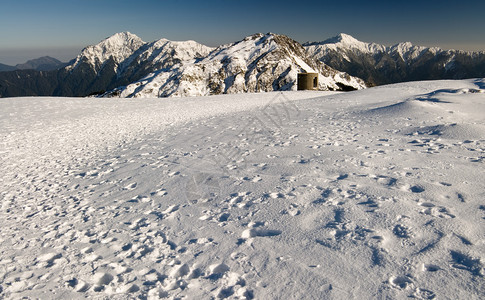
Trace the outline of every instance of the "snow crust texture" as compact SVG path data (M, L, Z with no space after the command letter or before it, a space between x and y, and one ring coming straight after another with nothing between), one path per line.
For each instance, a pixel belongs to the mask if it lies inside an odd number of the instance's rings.
M485 154L485 80L410 82L346 93L318 92L280 92L171 99L113 99L23 98L0 99L1 170L0 185L0 298L81 299L85 298L142 299L454 299L481 299L484 290L485 216L483 169Z

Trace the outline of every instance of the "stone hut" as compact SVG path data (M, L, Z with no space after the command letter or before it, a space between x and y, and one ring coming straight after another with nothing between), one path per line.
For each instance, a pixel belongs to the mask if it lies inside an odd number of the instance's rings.
M297 77L297 90L318 90L318 73L299 73Z

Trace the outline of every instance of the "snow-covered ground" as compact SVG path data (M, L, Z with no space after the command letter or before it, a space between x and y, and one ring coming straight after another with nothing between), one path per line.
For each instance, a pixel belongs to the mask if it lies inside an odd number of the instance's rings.
M107 99L29 98L0 99L0 197L0 297L54 299L99 298L266 299L481 299L485 292L485 168L485 80L463 80L397 84L348 93L308 92L261 93L173 99Z

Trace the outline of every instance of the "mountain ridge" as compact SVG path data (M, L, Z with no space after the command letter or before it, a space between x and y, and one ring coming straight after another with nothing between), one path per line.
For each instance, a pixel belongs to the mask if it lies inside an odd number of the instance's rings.
M304 48L297 42L285 36L272 33L263 34L257 33L236 42L219 46L198 61L190 60L183 60L164 71L158 70L125 87L121 87L104 95L110 97L157 97L210 95L231 93L256 92L296 89L296 79L298 71L321 73L320 90L359 89L365 87L365 83L340 72L336 71L308 57Z
M64 67L70 63L62 62L55 58L48 56L43 56L41 57L29 60L25 63L17 64L14 66L3 64L0 63L0 72L6 72L18 70L27 70L46 71L50 71L59 69Z
M65 67L50 71L16 70L4 65L0 67L9 71L0 73L0 97L25 96L76 96L99 95L114 97L149 97L190 96L295 89L297 72L320 72L320 90L352 90L370 86L409 81L444 79L459 79L485 77L485 52L480 51L444 50L437 47L425 47L406 42L388 46L360 41L350 35L342 33L322 42L309 42L301 44L286 36L272 33L251 35L239 41L215 47L209 47L193 41L171 41L163 38L152 42L146 42L131 32L119 32L97 43L86 47Z
M77 57L66 67L57 71L44 74L26 73L0 73L0 97L19 96L76 96L99 95L119 96L123 87L131 86L132 92L123 94L127 97L143 96L158 97L178 96L183 95L191 96L250 91L263 91L296 89L296 70L303 70L302 65L312 65L324 75L321 88L335 90L348 90L364 88L366 83L358 79L332 69L310 58L300 44L282 35L267 34L282 42L287 51L277 49L280 56L274 54L272 49L260 49L259 44L254 44L251 49L237 49L238 42L214 48L205 46L194 41L175 42L164 39L147 43L137 36L128 32L113 34L96 45L86 46ZM240 65L247 69L250 63L241 62L241 59L253 59L242 54L243 50L262 55L266 59L259 59L255 66L256 88L244 86L244 84L254 84L252 77L244 79L243 85L231 90L228 85L236 74L223 66L237 66L236 60L240 60ZM157 86L157 92L153 92L155 87L149 85L144 89L150 79L157 78L156 83L164 87ZM218 56L228 46L233 50L227 58ZM258 38L263 42L264 34L255 34L245 39ZM285 57L285 63L278 64L278 58ZM43 86L39 89L38 80L43 79ZM287 69L275 68L286 64ZM275 67L268 73L269 65ZM236 84L240 81L232 81L231 85ZM273 60L267 59L273 56Z
M48 56L43 56L36 59L29 60L25 63L23 64L17 64L15 67L19 70L28 70L26 69L41 71L47 71L56 70L64 67L69 63L65 63L60 61L55 58Z
M362 42L349 35L343 33L332 38L319 42L308 42L303 44L309 55L323 62L331 67L361 78L372 85L378 85L408 81L442 79L460 79L478 77L485 77L485 51L446 50L436 47L417 46L409 42L404 42L388 46L372 43Z
M307 42L301 44L305 47L315 45L329 45L333 44L348 45L357 45L374 46L379 49L387 50L391 50L399 48L409 48L413 47L421 49L431 49L435 51L454 52L469 54L469 55L484 54L485 51L471 51L456 49L444 49L437 46L427 46L417 45L409 41L396 43L389 45L385 45L373 42L365 42L358 39L351 35L344 33L340 33L333 37L321 41Z

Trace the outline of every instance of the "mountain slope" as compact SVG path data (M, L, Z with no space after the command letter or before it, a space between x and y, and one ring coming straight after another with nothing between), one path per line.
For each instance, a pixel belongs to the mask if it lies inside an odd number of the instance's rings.
M184 60L193 60L206 55L213 49L192 41L182 42L172 42L164 39L150 43L145 43L137 36L128 32L122 32L114 35L93 46L86 47L76 59L68 66L59 72L58 77L62 78L55 90L55 95L62 96L66 95L83 96L95 93L100 93L136 81L150 73L160 69L170 68Z
M137 36L128 32L121 32L123 33L118 33L102 41L96 45L89 46L83 49L80 55L76 58L74 62L65 69L70 70L74 70L80 67L84 64L89 64L97 73L101 70L103 66L111 61L118 65L130 56L145 43Z
M190 60L199 59L207 55L213 49L192 41L180 42L174 42L163 39L150 43L145 43L137 36L128 32L123 32L112 36L95 45L86 47L71 64L61 70L50 72L46 74L40 73L21 71L0 74L0 97L23 96L35 95L44 96L52 95L57 96L84 96L98 93L113 89L119 86L127 85L157 70L170 68L184 60ZM35 80L42 80L42 88L35 88ZM46 76L53 79L47 82L43 81ZM23 86L26 81L30 84Z
M434 47L424 47L416 46L410 43L401 43L391 46L385 46L373 43L365 43L345 34L341 34L335 37L321 42L303 44L310 56L323 62L331 67L348 73L363 79L371 84L376 85L409 81L439 79L457 79L481 77L485 77L485 52L469 52L453 50L444 50Z
M130 84L153 72L167 70L180 66L184 62L193 62L203 58L211 52L213 48L200 44L194 41L170 41L166 39L160 39L160 40L145 44L119 65L119 69L117 70L116 87Z
M0 72L0 98L3 97L32 96L45 96L54 95L56 86L59 85L59 79L57 76L57 71L52 71L48 72L32 70L14 70L16 71Z
M175 64L170 68L157 71L148 75L139 81L106 94L105 96L136 97L152 97L187 96L226 94L248 92L263 92L296 89L296 81L297 73L304 71L309 72L318 72L320 76L320 89L325 90L360 89L365 87L364 82L341 72L336 71L321 63L310 58L300 44L286 36L269 33L265 34L255 34L235 43L221 46L199 61L187 60L179 64Z
M83 96L112 88L117 86L118 69L120 64L131 56L137 50L145 44L140 38L135 35L127 32L118 33L102 41L96 45L89 46L82 50L82 51L72 63L60 72L60 76L64 79L56 90L56 95L68 95Z

